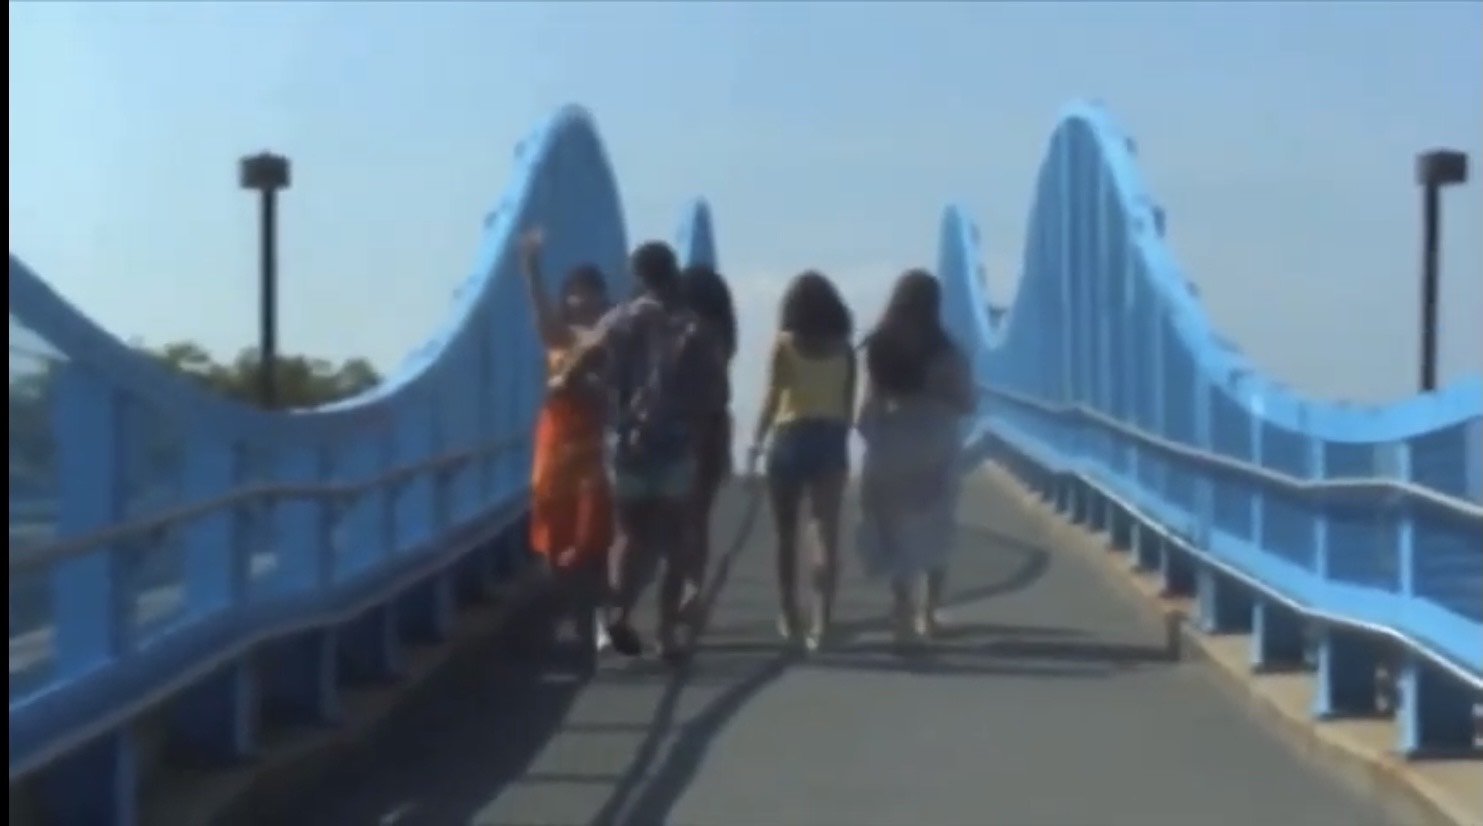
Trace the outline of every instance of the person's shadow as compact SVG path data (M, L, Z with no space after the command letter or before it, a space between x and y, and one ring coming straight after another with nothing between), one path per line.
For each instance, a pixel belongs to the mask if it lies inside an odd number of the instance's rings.
M396 713L373 735L367 747L354 750L354 761L341 764L314 791L312 800L280 801L255 813L254 821L332 826L364 826L368 824L465 824L487 802L521 779L564 724L575 701L592 676L592 656L581 651L573 637L557 633L557 621L549 593L533 599L503 624L492 640L465 654L419 689L422 697Z
M761 628L736 643L708 643L704 648L705 660L670 679L656 707L646 737L605 804L587 826L663 826L702 766L711 743L740 709L792 667L806 661L763 636L769 629ZM945 637L943 645L913 652L861 641L859 636L887 629L889 618L880 614L842 623L836 648L806 660L807 667L889 670L974 677L1005 675L1083 679L1099 677L1144 662L1167 662L1172 655L1170 647L1107 644L1084 640L1066 629L1004 625L958 626ZM1008 575L963 587L950 596L945 607L961 606L1028 588L1043 576L1050 565L1048 552L1017 537L973 529L973 541L991 543L998 553L1008 556ZM696 679L731 682L716 700L677 729L677 710L683 690ZM722 673L711 675L713 661Z

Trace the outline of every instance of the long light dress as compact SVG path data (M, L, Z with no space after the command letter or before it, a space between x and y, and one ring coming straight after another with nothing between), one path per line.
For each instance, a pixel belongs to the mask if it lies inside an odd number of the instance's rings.
M973 400L971 372L965 358L956 350L946 351L930 365L923 393L907 396L888 397L870 388L859 417L859 430L865 445L861 474L862 520L856 533L861 562L868 577L908 580L946 567L955 538L957 504L960 485L963 422Z

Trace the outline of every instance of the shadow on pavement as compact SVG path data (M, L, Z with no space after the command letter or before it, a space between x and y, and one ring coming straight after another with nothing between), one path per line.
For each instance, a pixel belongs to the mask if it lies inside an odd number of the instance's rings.
M344 826L427 824L464 824L486 802L520 779L548 742L561 730L571 707L591 676L591 663L572 643L549 644L554 635L554 620L539 602L500 632L494 643L438 677L438 686L428 693L440 701L413 703L386 723L356 761L337 767L329 782L317 787L311 801L301 801L298 810L274 812L268 822ZM443 754L459 753L474 769L449 772ZM548 648L541 656L531 656L531 640L546 640ZM362 787L371 778L395 787L369 790ZM347 807L346 801L362 802Z
M569 714L591 676L590 664L559 645L543 657L520 656L521 640L514 634L548 634L550 617L515 623L483 657L475 656L441 680L437 703L417 703L387 725L364 756L341 768L335 781L315 790L314 800L271 822L332 826L465 824L516 784L562 783L593 787L595 811L587 826L662 826L700 770L715 738L749 701L793 667L972 677L1099 679L1143 664L1169 661L1170 651L1153 646L1120 645L1089 639L1081 632L1057 627L979 623L951 627L934 647L906 654L876 640L889 628L889 618L877 610L857 619L842 621L830 650L807 658L776 643L773 627L749 609L708 633L695 664L679 670L645 667L602 672L603 682L650 684L660 689L646 723L567 723ZM963 542L993 549L995 575L980 574L976 583L968 570L945 607L963 606L1030 588L1050 567L1050 552L1018 536L962 525ZM598 731L641 736L637 749L623 759L621 773L531 772L537 759L560 732ZM755 500L739 523L735 540L716 557L705 600L711 612L741 553L757 553ZM704 686L715 699L697 713L680 711L686 688ZM461 766L453 771L446 757L457 754ZM373 779L381 788L364 788Z
M1102 676L1116 666L1098 669L1096 662L1166 660L1166 652L1106 646L1055 641L1077 634L1066 629L991 625L958 627L945 642L947 650L925 650L916 655L898 656L890 646L873 646L855 639L863 634L886 630L889 618L880 615L841 624L834 649L807 659L772 642L707 643L695 668L672 677L660 701L644 743L610 797L588 826L664 826L673 808L700 770L711 742L733 716L767 686L795 666L906 671L911 673L1085 678ZM945 603L948 609L1028 588L1043 576L1049 567L1049 553L1035 544L995 531L964 526L961 530L1014 556L1010 576L956 591ZM695 680L718 678L736 683L675 733L676 706L685 687ZM951 640L976 637L981 633L1004 637L997 652L993 647L953 646ZM1015 638L1030 635L1047 640L1015 648ZM963 661L975 653L999 659L997 663ZM1005 662L1017 657L1046 660L1043 664ZM763 633L746 634L748 640L765 639L770 629L757 629ZM674 735L662 761L656 760L669 736ZM1060 656L1050 652L1062 645Z

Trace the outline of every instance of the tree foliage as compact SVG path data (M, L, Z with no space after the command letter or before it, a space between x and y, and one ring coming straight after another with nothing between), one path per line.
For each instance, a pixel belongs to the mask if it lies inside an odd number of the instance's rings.
M280 355L275 362L278 407L291 408L313 407L344 399L372 388L381 381L381 376L365 358L353 358L337 364L329 360L301 355ZM243 349L231 362L217 362L204 348L193 342L171 342L153 349L136 343L136 349L154 358L162 365L212 392L249 404L255 404L259 398L259 361L256 348ZM58 363L44 361L18 372L13 369L9 385L12 429L16 415L26 409L43 416L52 371Z
M304 355L279 355L275 361L277 405L281 407L300 408L321 405L347 398L372 388L381 381L381 376L365 358L353 358L337 364L328 360ZM254 403L260 398L259 385L260 359L256 348L244 348L231 362L216 362L206 350L194 342L182 341L169 343L157 348L140 347L168 368L214 392L247 403Z

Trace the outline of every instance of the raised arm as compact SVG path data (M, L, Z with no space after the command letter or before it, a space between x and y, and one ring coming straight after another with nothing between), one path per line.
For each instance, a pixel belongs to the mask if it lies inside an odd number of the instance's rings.
M545 287L539 260L543 237L541 230L531 230L521 238L520 245L522 272L538 336L546 347L566 346L571 340L571 331L561 320L558 310L553 305Z

